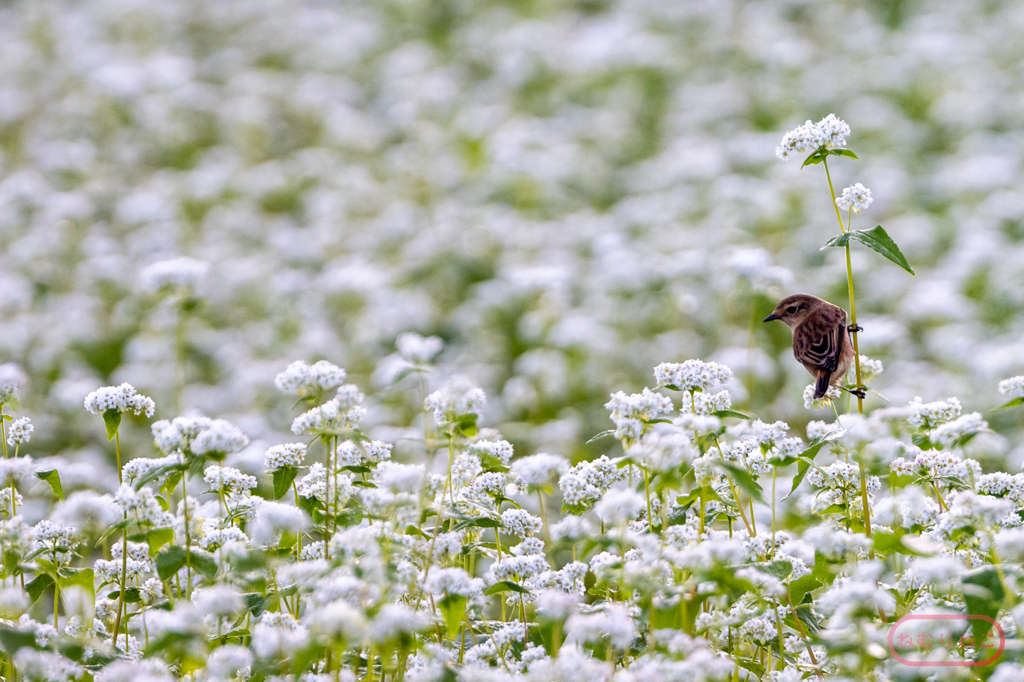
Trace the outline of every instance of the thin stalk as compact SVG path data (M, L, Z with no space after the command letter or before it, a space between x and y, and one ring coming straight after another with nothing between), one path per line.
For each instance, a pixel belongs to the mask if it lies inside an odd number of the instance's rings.
M774 556L776 545L776 488L777 466L773 466L772 487L772 521L771 525L772 539L772 555Z
M651 500L650 493L650 476L648 471L645 467L643 470L644 474L645 491L647 508L648 530L650 532L654 532ZM702 519L702 530L703 528L703 517Z
M112 642L116 650L116 642L122 619L122 614L125 609L125 598L128 548L127 529L127 511L123 515L125 526L122 530L122 566L117 614L115 620ZM120 449L119 430L115 430L115 447L119 485L123 482L121 453ZM55 609L54 618L56 627L57 616L56 612L57 590L55 585ZM127 626L126 628L126 651L127 649Z
M848 280L848 288L850 303L850 319L853 329L857 329L854 283L850 250L848 242L845 248ZM854 331L850 333L854 348L854 358L857 388L862 389L862 382L858 338L858 333ZM838 206L835 202L836 197L827 162L827 158L823 158L823 163L827 178L833 205L842 232L846 233L848 229L844 226ZM863 415L863 399L858 396L858 412Z
M757 535L752 528L746 517L741 500L735 487L731 480L727 477L726 477L731 493L736 501L738 510L749 535L753 537Z
M186 599L190 599L192 583L191 550L191 543L188 513L187 494L187 480L189 472L186 470L182 476L183 507L184 523L184 528L186 544L186 586L185 584Z

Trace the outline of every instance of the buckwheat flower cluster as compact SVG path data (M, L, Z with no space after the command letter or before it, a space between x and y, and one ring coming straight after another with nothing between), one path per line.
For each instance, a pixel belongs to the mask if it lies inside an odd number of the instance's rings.
M236 453L245 448L249 442L248 437L233 425L223 419L216 419L210 421L195 437L192 441L190 450L196 455L217 456L222 456Z
M694 359L679 363L660 363L654 370L654 375L657 385L684 391L707 390L713 386L725 384L733 378L733 373L729 368L714 362L706 362Z
M432 570L428 576L424 585L427 592L436 596L456 596L471 598L481 594L484 588L484 583L482 579L472 577L464 570L460 568L443 568Z
M440 429L444 429L451 425L456 423L467 417L480 414L486 403L486 396L482 389L478 388L467 379L460 377L456 377L443 388L428 395L424 403L425 409L433 411L434 419Z
M594 507L595 514L606 524L615 525L634 520L646 509L646 503L644 497L630 489L613 489L604 494Z
M1024 398L1024 376L1016 376L1000 381L998 388L1000 393L1007 396L1011 399Z
M845 146L847 138L851 132L848 123L830 114L816 123L808 120L802 125L786 133L776 151L776 155L783 160L788 160L789 156L796 152L814 151L820 148L839 148Z
M977 492L998 497L1005 497L1011 499L1019 506L1024 506L1024 472L1011 475L1004 472L995 472L978 476L976 487Z
M686 434L677 432L664 432L654 431L645 434L641 440L626 449L626 455L634 462L651 471L665 473L671 472L686 464L691 463L699 454L692 441Z
M16 365L12 363L0 364L0 408L5 405L14 401L18 388L26 383L27 378L23 371Z
M941 424L933 430L931 437L935 442L948 446L959 444L983 431L988 430L988 423L982 417L980 413L974 412L962 416L954 420Z
M534 487L545 485L551 483L558 477L568 471L570 467L568 460L563 456L547 453L539 453L516 460L512 465L513 470L524 479L529 486Z
M13 446L28 443L34 428L34 427L29 417L21 417L11 422L7 429L7 441L8 445Z
M884 371L884 365L882 361L871 358L865 355L860 355L861 377L865 383L869 383L877 379Z
M503 528L510 534L522 538L532 537L536 533L540 531L542 526L542 521L539 517L535 516L524 510L518 509L510 509L505 511L501 515L501 520Z
M825 408L843 396L842 391L838 388L831 385L825 395L818 399L814 398L816 388L814 384L810 384L803 390L803 399L805 408L817 410Z
M440 353L444 346L443 341L437 336L425 337L415 333L403 333L396 339L396 345L399 355L406 361L414 365L424 365L429 363Z
M146 291L155 292L167 288L196 289L202 282L209 269L209 263L186 257L181 257L156 262L143 269L141 273L141 279Z
M481 440L469 445L468 452L481 458L489 457L497 461L504 466L508 465L514 453L513 447L508 441L502 440L495 441L487 440Z
M273 446L266 451L264 455L264 470L271 473L283 467L297 467L301 465L306 455L307 447L305 443L288 443Z
M559 478L559 485L565 504L575 506L589 506L594 502L600 499L607 490L616 482L622 478L623 472L615 463L606 456L602 456L596 460L580 463L574 466Z
M684 414L710 415L720 411L729 410L732 406L732 401L730 393L726 389L716 393L703 392L697 393L692 393L682 399L680 411Z
M339 395L319 406L311 409L295 418L291 427L292 432L297 435L337 435L355 429L365 416L366 410L360 404L363 398L363 393L346 391L344 395Z
M346 376L345 370L325 360L309 365L302 361L296 361L290 364L276 376L274 382L276 387L285 394L303 397L322 394L336 389L344 383Z
M835 202L840 209L848 211L852 209L854 213L858 213L863 210L869 207L873 200L870 190L858 182L843 189L841 195L836 198Z
M953 421L961 415L962 408L958 398L952 397L942 401L937 401L929 403L923 403L920 397L917 397L907 405L911 413L907 420L911 425L922 428L931 429L945 422Z
M257 482L255 477L243 473L236 468L213 465L206 468L204 472L204 481L209 485L211 490L225 492L244 492L256 488Z
M85 408L92 414L101 415L110 409L122 413L129 412L136 415L144 415L151 418L155 411L155 403L151 398L138 394L135 388L126 382L120 385L104 387L91 392L84 401Z
M604 405L610 412L610 417L616 427L615 436L625 441L632 441L641 437L644 430L645 423L671 411L673 406L669 398L644 388L642 392L628 395L621 391L611 394L609 402Z

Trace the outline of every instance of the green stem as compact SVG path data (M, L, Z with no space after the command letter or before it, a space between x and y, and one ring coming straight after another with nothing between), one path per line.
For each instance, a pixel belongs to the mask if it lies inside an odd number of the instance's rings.
M127 526L127 512L123 513L123 519L126 525L122 529L122 566L117 614L111 642L116 650L116 641L122 620L122 614L125 608L125 601L127 562L128 551ZM115 447L119 484L123 483L121 450L120 450L119 429L115 433ZM55 627L57 618L56 607L57 592L55 587L55 611L54 615ZM127 622L126 624L126 652L127 650Z
M645 489L647 510L648 526L648 532L654 532L652 508L650 493L650 476L648 470L644 468Z
M857 327L854 284L849 242L845 248L850 306L850 320L853 327ZM854 349L854 358L857 388L863 389L859 349L858 336L857 332L849 332L852 340ZM838 205L834 202L836 198L827 163L827 158L823 158L823 162L834 208L842 233L848 232L842 220ZM863 415L863 399L858 396L858 412Z

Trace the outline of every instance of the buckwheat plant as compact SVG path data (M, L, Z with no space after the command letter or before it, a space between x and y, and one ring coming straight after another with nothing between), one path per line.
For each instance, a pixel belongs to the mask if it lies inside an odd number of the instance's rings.
M378 440L362 429L382 397L392 400L397 383L366 394L330 362L292 363L273 382L306 409L294 419L293 432L305 440L264 445L250 457L246 434L226 420L188 415L152 423L155 456L120 461L120 419L152 417L155 405L128 385L100 388L85 400L89 411L103 416L119 462L120 485L112 493L80 487L66 496L59 472L20 453L34 435L27 417L5 420L11 455L3 461L4 513L0 519L0 641L4 679L36 680L138 679L424 681L487 679L508 682L678 680L904 680L917 673L889 655L884 645L893 623L907 615L957 614L990 616L1016 643L1024 552L1024 475L986 470L970 449L989 428L979 412L966 413L956 398L839 415L834 422L812 421L800 436L787 424L732 410L729 367L691 359L655 367L653 388L611 394L607 407L611 429L594 437L600 456L573 464L559 453L522 451L485 422L486 395L466 377L450 378L422 401L431 426L423 442ZM994 628L971 627L974 636L943 652L943 662L982 663L990 654L982 644ZM1019 679L1013 660L967 670L956 679ZM409 414L388 433L416 434L419 416ZM41 510L32 526L23 521L24 509ZM4 407L13 406L14 388L5 388ZM1015 377L1003 393L1020 397Z

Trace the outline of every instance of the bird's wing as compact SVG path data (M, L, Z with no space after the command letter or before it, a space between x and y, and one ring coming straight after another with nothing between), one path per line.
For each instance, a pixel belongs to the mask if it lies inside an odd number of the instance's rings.
M835 306L806 321L798 327L794 336L794 354L799 361L806 365L833 372L838 368L846 340L846 312L837 306Z

